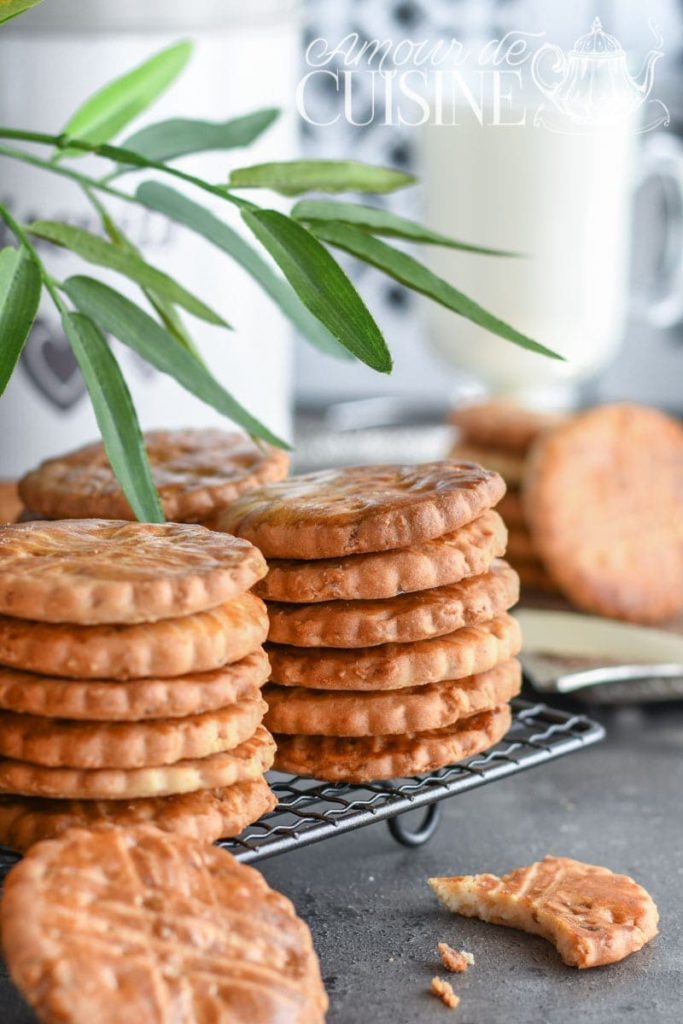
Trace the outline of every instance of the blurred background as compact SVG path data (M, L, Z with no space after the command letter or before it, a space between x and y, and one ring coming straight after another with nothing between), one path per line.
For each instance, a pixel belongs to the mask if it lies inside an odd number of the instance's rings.
M305 154L390 164L419 174L421 185L376 202L469 242L522 252L523 258L509 260L434 250L424 254L434 269L492 311L568 357L566 367L523 353L350 259L344 262L384 330L395 357L395 373L385 378L354 362L334 362L292 337L284 321L251 281L183 230L127 207L126 225L151 262L180 274L237 327L229 341L202 324L198 339L209 363L244 403L276 430L296 433L300 466L385 456L420 457L444 451L439 435L447 408L464 396L498 392L544 408L629 397L680 413L683 364L683 165L679 141L683 118L683 5L673 0L654 0L650 4L511 0L281 0L199 0L191 5L174 0L49 0L3 29L0 39L0 118L4 124L56 131L88 93L174 39L192 37L197 49L187 73L139 123L182 114L218 120L272 104L283 108L283 117L247 154L212 154L187 160L188 169L225 181L226 167ZM97 434L81 380L51 310L42 310L18 372L0 404L0 431L14 440L0 453L0 476L8 476ZM0 180L1 198L24 217L58 217L88 225L92 216L69 184L4 160ZM419 51L454 39L504 73L498 96L481 91L481 60L463 58L457 69L481 105L483 125L465 104L463 83L423 125L405 86L434 102L435 76ZM216 415L122 350L144 427L212 422ZM575 117L596 74L621 114L604 126ZM74 257L51 251L63 276Z

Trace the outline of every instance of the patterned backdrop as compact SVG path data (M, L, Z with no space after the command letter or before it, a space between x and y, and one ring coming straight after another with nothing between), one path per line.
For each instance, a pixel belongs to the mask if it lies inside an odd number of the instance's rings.
M627 48L637 50L643 43L643 7L623 0L576 0L572 4L534 0L305 0L306 22L304 47L321 36L336 44L350 33L357 33L360 41L409 38L414 40L477 36L491 39L511 30L543 31L562 45L569 45L597 13L604 17ZM370 269L347 260L347 266L385 332L395 357L395 372L384 380L363 367L340 364L330 373L329 362L303 345L298 351L297 388L304 401L358 395L413 394L442 403L463 385L455 370L432 352L426 340L420 299ZM369 76L359 75L354 79L353 110L358 126L351 126L341 117L336 124L318 127L302 122L303 145L307 154L328 157L346 157L386 164L419 173L419 129L383 125L382 95L371 98ZM655 333L645 326L632 325L621 355L599 384L603 397L627 396L680 405L676 390L683 364L681 330ZM666 55L660 75L674 122L683 123L683 103L680 90L682 41L681 12L674 0L652 0L647 9L663 33ZM316 121L330 120L340 109L340 100L331 76L315 76L306 92L307 110ZM420 188L371 201L409 216L420 217ZM342 59L330 61L329 70L341 70ZM302 58L302 75L311 70Z

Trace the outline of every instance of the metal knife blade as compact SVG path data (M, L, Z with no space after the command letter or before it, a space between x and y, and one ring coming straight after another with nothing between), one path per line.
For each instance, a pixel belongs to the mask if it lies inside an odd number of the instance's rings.
M611 702L622 700L667 700L683 698L683 637L674 633L570 612L530 609L521 609L514 613L522 627L524 642L522 661L527 677L539 691L569 693L586 688L586 697L598 687L611 683L608 690L600 691L599 699Z

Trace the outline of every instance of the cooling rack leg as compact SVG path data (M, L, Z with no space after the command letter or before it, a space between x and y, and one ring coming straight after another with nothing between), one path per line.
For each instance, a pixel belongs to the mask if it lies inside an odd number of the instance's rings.
M414 830L409 829L403 819L403 814L388 819L388 828L393 838L399 843L408 847L418 847L429 841L437 829L441 819L441 808L439 803L433 803L427 808L422 821L418 828Z

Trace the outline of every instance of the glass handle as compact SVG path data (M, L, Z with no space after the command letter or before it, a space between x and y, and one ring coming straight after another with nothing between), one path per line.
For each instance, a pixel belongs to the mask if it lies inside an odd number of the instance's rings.
M679 139L670 134L658 133L647 138L643 151L637 189L654 180L659 183L664 215L663 236L660 243L658 279L662 282L655 295L644 291L634 296L634 312L637 318L659 328L671 327L683 321L683 145Z

